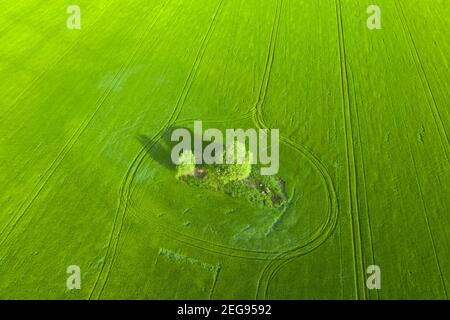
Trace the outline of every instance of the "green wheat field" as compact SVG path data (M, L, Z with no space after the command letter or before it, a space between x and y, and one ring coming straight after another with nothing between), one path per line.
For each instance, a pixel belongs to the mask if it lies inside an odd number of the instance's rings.
M0 6L0 299L448 299L450 279L450 0L137 0L5 1ZM211 188L202 188L178 179L165 150L168 132L173 128L191 127L196 119L211 128L272 128L280 130L279 176L285 189L286 201L282 208L255 203ZM373 4L381 7L381 29L369 30L367 8ZM81 11L81 29L67 28L68 6L77 4ZM69 266L79 266L81 288L68 288ZM379 266L379 289L367 286L371 266Z

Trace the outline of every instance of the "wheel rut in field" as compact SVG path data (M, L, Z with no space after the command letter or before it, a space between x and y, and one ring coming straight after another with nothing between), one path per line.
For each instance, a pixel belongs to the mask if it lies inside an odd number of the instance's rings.
M34 202L38 197L62 162L86 129L87 129L101 109L105 104L106 99L110 96L117 84L124 75L126 70L132 63L135 59L142 46L144 38L145 38L157 20L156 18L151 24L150 29L143 32L137 46L133 51L129 58L122 65L119 71L115 76L110 86L104 92L96 102L93 112L86 117L79 127L75 131L57 155L40 179L24 202L22 202L17 210L0 233L0 246L2 246L7 240L17 225L25 215Z
M328 194L328 212L326 221L323 224L306 243L281 253L271 260L264 268L258 280L255 298L267 298L269 287L271 282L279 271L286 265L295 259L311 252L319 247L330 237L337 223L338 212L337 199L336 194L332 180L327 170L318 157L313 154L310 150L302 145L282 135L280 137L281 142L291 147L299 152L306 157L313 167L319 172ZM253 118L257 127L261 129L269 129L263 115L263 110L270 83L272 69L275 58L275 52L279 26L282 15L283 4L283 0L280 0L274 20L266 66L258 100L255 106Z
M152 138L142 147L129 166L120 186L118 203L111 234L108 243L105 261L105 264L103 264L89 297L91 299L100 298L106 285L113 265L116 257L117 248L121 235L123 224L132 192L132 186L138 171L146 157L146 150L151 147L160 140L163 135L175 122L180 114L197 74L198 69L203 57L210 39L212 35L218 18L223 8L225 0L220 0L216 8L211 22L207 31L202 40L201 44L187 78L184 84L180 95L177 100L174 108L168 119Z
M394 0L394 4L396 9L406 38L408 43L413 60L421 81L421 84L427 98L427 103L432 115L434 123L438 132L443 151L448 163L450 164L450 140L440 113L434 94L432 90L420 56L415 42L401 4L398 0Z
M275 262L277 267L275 270L269 269L269 274L263 273L271 280L275 272L279 269L278 262L288 262L294 258L310 252L321 245L330 235L337 221L337 201L335 191L329 174L318 158L305 147L282 136L280 139L282 143L304 156L321 178L328 195L328 210L326 220L314 231L312 236L302 243L282 251L251 250L232 247L216 243L182 233L170 226L154 223L153 227L159 234L187 246L193 247L220 255L248 260L260 260L271 261L270 266ZM132 210L129 206L134 188L133 182L147 155L146 150L160 140L165 132L177 124L177 120L192 83L188 80L178 101L170 117L159 131L143 147L132 162L122 183L116 220L108 251L111 258L107 269L99 276L98 287L102 284L96 295L100 297L107 282L115 257L121 230L126 212ZM265 66L263 79L256 103L251 112L243 115L242 120L252 117L257 127L262 129L266 128L261 111L267 93L274 56L275 47L283 1L278 1L276 13L272 28L267 60ZM192 74L196 74L195 62ZM203 55L204 51L200 54L199 62ZM96 296L92 293L91 297ZM214 121L220 123L222 121Z

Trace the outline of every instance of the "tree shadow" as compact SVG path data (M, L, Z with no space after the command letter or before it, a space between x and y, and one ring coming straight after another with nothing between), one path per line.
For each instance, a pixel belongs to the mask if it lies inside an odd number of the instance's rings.
M143 147L149 156L155 161L159 164L170 170L176 170L176 165L172 162L171 155L172 150L175 145L178 144L178 141L171 141L171 135L173 131L180 127L172 127L167 129L166 129L162 136L158 141L154 141L151 137L141 134L137 137ZM193 134L191 130L184 128L188 130L191 134L193 140Z

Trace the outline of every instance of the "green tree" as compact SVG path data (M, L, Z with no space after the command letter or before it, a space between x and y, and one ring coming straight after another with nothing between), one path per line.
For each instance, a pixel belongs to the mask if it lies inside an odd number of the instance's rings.
M195 170L195 157L191 150L183 150L179 157L179 162L177 166L177 176L178 178L183 176L192 175L194 174Z
M226 157L231 155L229 154L234 154L234 162L231 164L226 164L222 171L221 178L221 182L225 184L233 181L242 180L248 178L251 172L253 155L250 151L247 151L245 144L235 140L233 144L230 144L227 148Z

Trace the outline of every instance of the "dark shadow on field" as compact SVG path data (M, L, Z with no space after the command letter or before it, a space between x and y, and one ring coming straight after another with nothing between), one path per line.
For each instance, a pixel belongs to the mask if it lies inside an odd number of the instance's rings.
M172 127L167 129L166 129L162 136L158 141L154 141L151 137L142 134L138 135L138 139L145 150L150 157L155 161L166 168L170 170L176 170L176 165L172 162L171 157L172 148L180 142L176 141L171 141L171 135L174 130L181 127ZM186 128L182 128L187 130L191 133L191 137L193 140L193 135L192 131ZM192 140L191 143L192 146Z
M154 142L149 136L143 135L139 135L138 138L141 144L144 148L147 153L153 160L170 170L175 170L175 166L171 160L171 149L167 147L164 143Z

